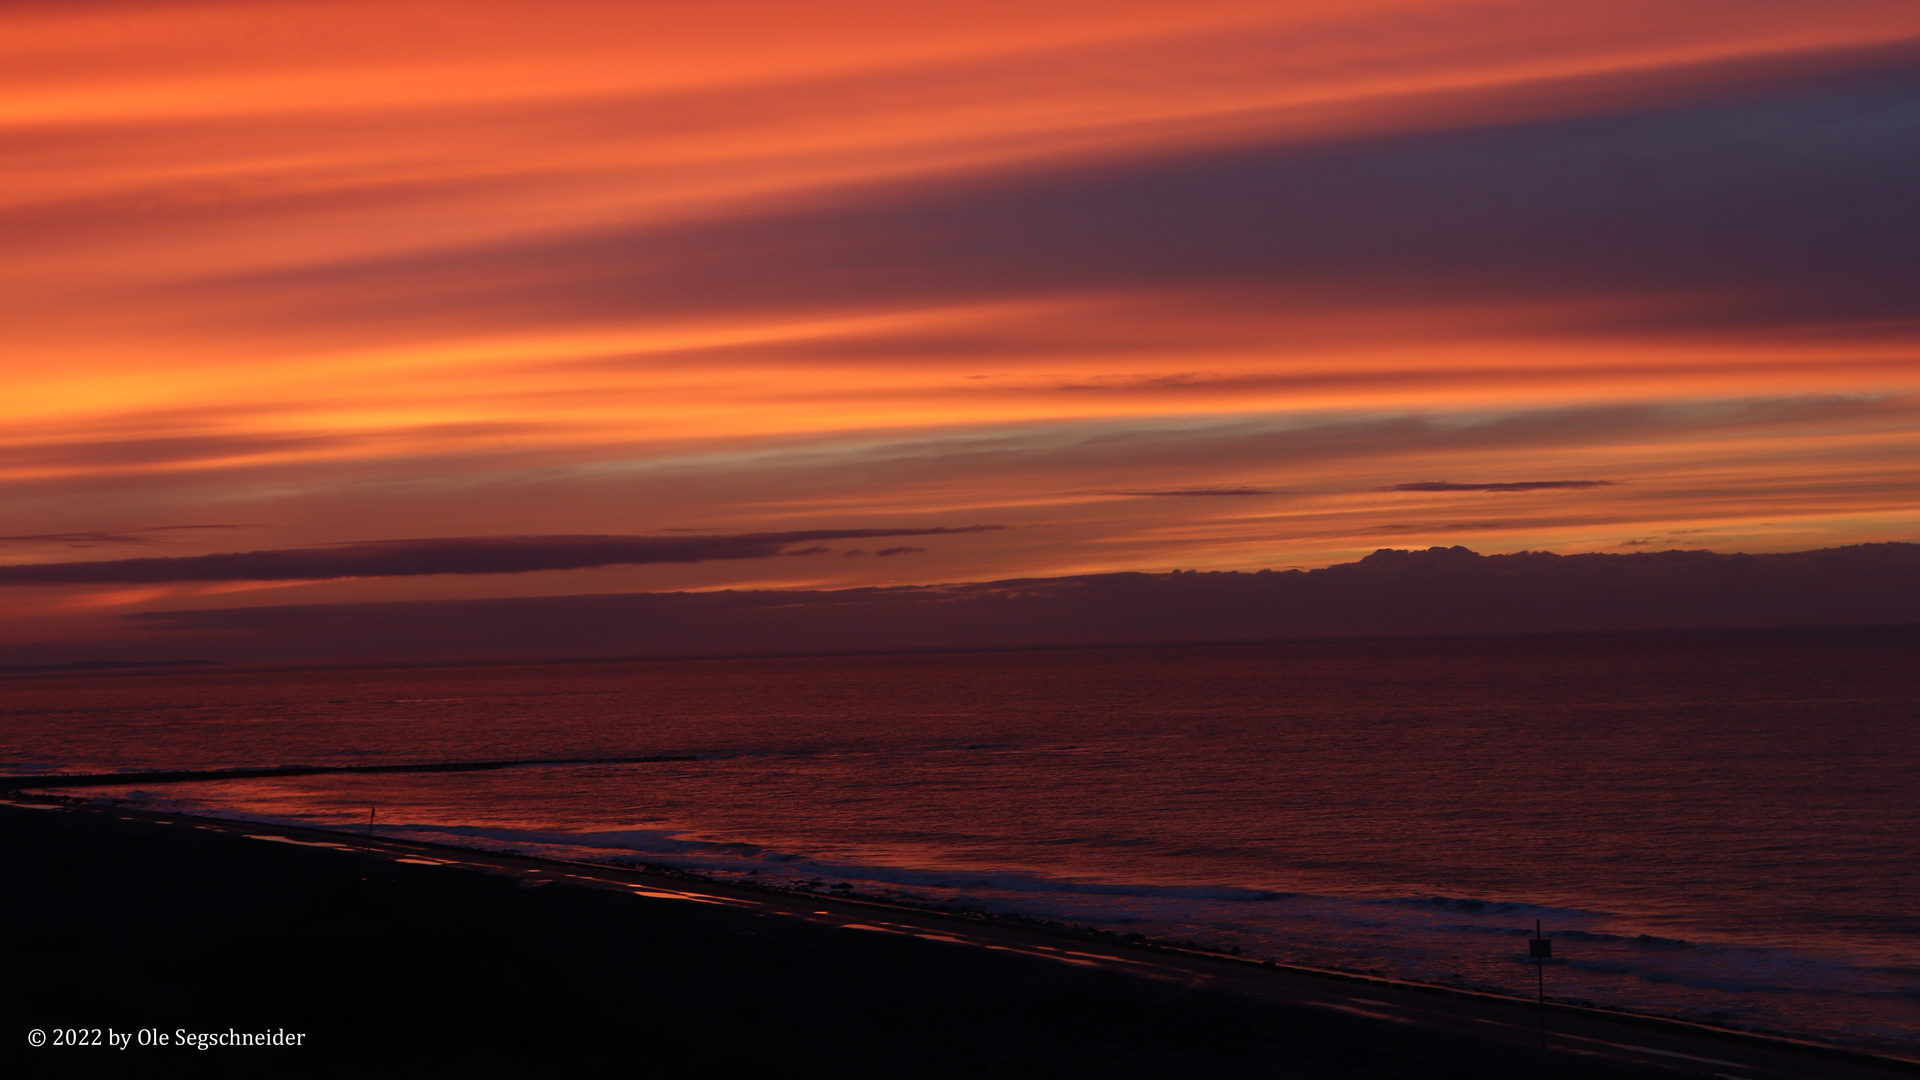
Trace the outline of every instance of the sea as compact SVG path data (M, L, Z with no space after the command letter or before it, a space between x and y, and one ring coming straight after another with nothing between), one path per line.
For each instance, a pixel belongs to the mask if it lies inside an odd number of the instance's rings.
M68 795L144 808L365 832L494 850L685 870L720 879L994 913L1204 946L1276 961L1531 996L1538 976L1525 943L1539 925L1556 944L1543 978L1548 997L1910 1054L1920 1042L1920 631L1912 628L1350 641L1170 647L292 670L169 670L0 677L0 771L13 774L79 773L566 759L478 772L337 774L67 789ZM580 759L690 757L621 765Z

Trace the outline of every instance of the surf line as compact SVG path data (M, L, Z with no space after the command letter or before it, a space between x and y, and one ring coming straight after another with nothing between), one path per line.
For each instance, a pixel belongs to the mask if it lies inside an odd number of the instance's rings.
M339 774L473 772L532 766L622 765L696 761L696 755L656 755L639 757L540 759L413 763L343 766L283 766L227 769L85 774L55 774L0 776L0 789L84 787L176 783Z

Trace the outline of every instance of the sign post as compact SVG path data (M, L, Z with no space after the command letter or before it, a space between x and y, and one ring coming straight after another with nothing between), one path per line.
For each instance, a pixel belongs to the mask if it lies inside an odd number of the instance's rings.
M1541 1048L1544 1052L1546 1045L1546 1018L1544 1000L1544 961L1552 956L1552 940L1544 938L1541 929L1541 922L1536 919L1536 937L1529 940L1529 954L1536 962L1537 986Z

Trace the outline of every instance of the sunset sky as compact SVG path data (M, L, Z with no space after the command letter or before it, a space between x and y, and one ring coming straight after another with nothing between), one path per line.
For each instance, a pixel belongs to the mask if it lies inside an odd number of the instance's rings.
M1557 3L1350 0L904 4L869 0L507 3L476 0L65 1L0 6L0 365L0 643L86 635L133 612L288 603L954 582L1106 571L1320 567L1386 547L1613 552L1678 548L1771 552L1920 537L1920 6L1909 0L1573 0ZM503 547L397 541L584 536L653 538L621 555L567 541L513 541L532 561L437 565L441 554ZM86 573L13 567L279 551L253 563L157 563Z

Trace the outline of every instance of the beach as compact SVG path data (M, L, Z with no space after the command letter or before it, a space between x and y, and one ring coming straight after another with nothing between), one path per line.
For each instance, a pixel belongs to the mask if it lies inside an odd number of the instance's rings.
M1721 1072L1736 1063L1747 1076L1894 1076L1856 1056L1619 1024L1612 1044L1640 1048L1642 1063L1603 1056L1591 1019L1550 1012L1548 1052L1519 1039L1539 1018L1520 1004L1503 1005L1480 1039L1393 1017L1395 987L1307 979L1318 1004L1287 1001L1301 975L1193 953L1095 942L872 905L703 884L697 881L258 825L240 825L24 799L0 809L0 845L17 886L5 891L8 1012L18 1028L164 1034L169 1045L21 1048L35 1071L132 1074L190 1055L195 1072L295 1075L590 1066L622 1061L665 1076L854 1075L882 1070L919 1076L1634 1077ZM208 1045L212 1033L297 1033L299 1045ZM1434 1008L1466 1015L1482 1006L1436 997Z

